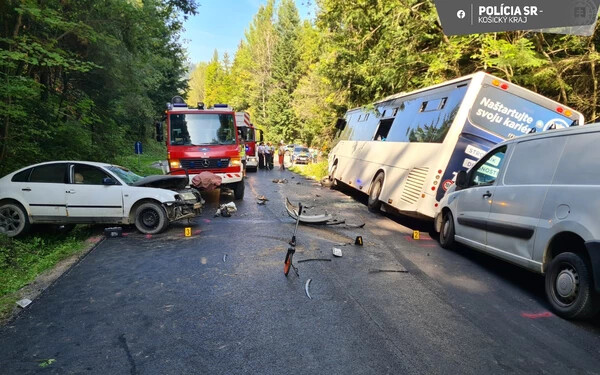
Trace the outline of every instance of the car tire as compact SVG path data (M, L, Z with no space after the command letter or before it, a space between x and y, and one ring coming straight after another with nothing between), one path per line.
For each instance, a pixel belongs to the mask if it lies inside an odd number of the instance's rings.
M591 268L586 260L576 253L568 252L557 255L551 262L546 273L545 286L547 296L556 314L567 319L583 319L593 317L599 310L600 306L598 302L598 296L594 290L591 273Z
M381 202L379 199L384 180L384 176L383 173L379 173L374 179L370 189L369 188L369 193L367 206L369 211L374 212L379 212L381 207Z
M245 188L245 184L243 180L234 185L233 190L234 194L234 198L237 200L243 199L244 195Z
M31 226L29 220L26 210L19 204L15 202L5 202L0 205L0 234L4 234L9 237L13 237L20 236L28 232Z
M135 217L135 226L142 234L157 234L165 230L169 223L165 210L159 203L153 202L146 202L137 207Z
M448 210L447 212L443 214L442 223L440 228L439 239L440 244L442 248L446 249L450 249L454 246L455 236L455 229L454 224L453 217L452 213Z

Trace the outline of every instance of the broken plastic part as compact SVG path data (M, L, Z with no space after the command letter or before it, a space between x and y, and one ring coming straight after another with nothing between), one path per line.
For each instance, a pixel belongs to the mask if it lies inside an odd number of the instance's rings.
M342 257L342 250L339 248L334 248L336 247L332 248L332 252L334 256L338 257Z
M332 220L332 215L328 214L312 215L310 216L303 213L300 214L299 218L298 218L294 209L295 208L291 203L287 197L285 203L286 209L290 217L294 219L299 219L300 222L307 223L314 223L312 224L321 223L325 223Z
M309 286L312 280L313 279L309 279L306 281L305 288L305 292L309 299L313 299L312 298L309 292Z

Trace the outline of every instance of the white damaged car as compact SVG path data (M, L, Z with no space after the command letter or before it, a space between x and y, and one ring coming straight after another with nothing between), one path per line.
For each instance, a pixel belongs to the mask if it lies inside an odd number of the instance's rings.
M186 176L159 175L146 177L141 177L123 167L104 163L73 161L56 161L43 163L27 167L7 175L0 179L0 233L12 237L25 233L32 224L134 224L140 232L147 234L155 234L165 230L171 221L194 217L200 214L204 202L196 189L186 188L189 180Z

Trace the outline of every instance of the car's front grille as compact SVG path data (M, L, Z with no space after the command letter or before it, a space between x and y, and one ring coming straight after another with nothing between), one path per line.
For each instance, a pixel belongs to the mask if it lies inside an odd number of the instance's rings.
M207 158L203 159L181 159L180 162L183 169L206 169L225 168L229 166L229 158Z

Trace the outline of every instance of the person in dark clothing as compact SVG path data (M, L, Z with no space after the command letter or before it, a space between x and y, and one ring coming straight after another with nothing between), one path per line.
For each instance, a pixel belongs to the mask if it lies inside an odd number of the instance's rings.
M262 141L258 147L259 166L259 169L264 169L265 167L265 147L263 142Z

